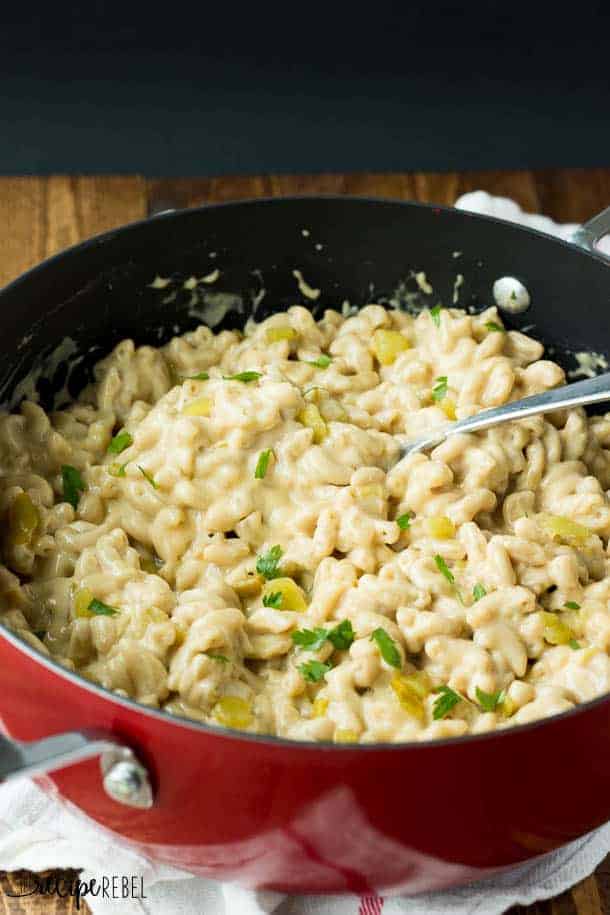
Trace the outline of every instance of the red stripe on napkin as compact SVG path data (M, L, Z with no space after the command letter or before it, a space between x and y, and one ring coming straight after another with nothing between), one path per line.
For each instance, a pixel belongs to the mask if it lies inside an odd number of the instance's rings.
M358 911L358 915L381 915L384 902L383 898L375 895L376 896L362 896L360 900L360 905Z

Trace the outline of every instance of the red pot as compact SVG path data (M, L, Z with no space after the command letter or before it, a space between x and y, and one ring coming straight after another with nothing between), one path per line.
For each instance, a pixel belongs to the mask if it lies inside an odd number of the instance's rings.
M460 883L546 852L584 834L610 817L610 697L605 697L545 721L492 734L410 745L338 746L247 736L177 718L108 693L33 651L14 635L0 629L0 710L6 735L23 742L92 727L131 748L147 771L154 796L152 806L140 809L115 801L104 791L98 758L90 758L49 774L49 778L63 798L147 856L205 876L293 892L418 892ZM194 240L205 238L220 251L232 230L243 240L232 255L239 271L249 248L260 246L248 262L255 265L265 243L269 265L278 244L297 246L295 227L304 226L350 251L357 250L365 225L369 232L378 270L406 274L406 264L387 260L397 254L396 229L403 226L400 245L410 237L409 265L443 271L450 289L448 250L464 251L462 264L483 262L470 289L483 300L492 280L516 265L541 309L548 294L555 306L549 332L576 330L584 322L567 307L574 288L588 293L600 335L609 321L610 272L600 259L524 229L464 214L409 205L322 199L243 204L163 217L87 243L43 265L0 294L6 339L15 347L25 327L31 328L26 348L34 360L45 342L60 340L67 326L75 327L75 315L86 315L81 338L105 332L104 347L142 324L143 313L152 321L152 300L141 300L143 277L152 278L165 247L168 259L183 257L187 235L191 242L191 259L202 256ZM363 289L371 260L359 258L357 284ZM306 276L316 277L314 261L305 264ZM54 305L44 316L40 301ZM286 255L282 264L290 268L296 262ZM125 308L128 292L135 313Z
M461 882L558 847L605 821L610 816L608 757L610 742L610 701L606 698L549 720L502 733L415 745L370 747L326 746L235 735L165 715L111 696L25 649L14 636L0 638L0 690L5 728L13 738L29 741L68 730L87 729L92 723L133 747L150 774L155 802L149 810L135 810L111 799L102 789L99 761L94 758L52 773L48 776L63 797L147 856L208 877L235 880L248 886L307 892L413 892L434 889Z

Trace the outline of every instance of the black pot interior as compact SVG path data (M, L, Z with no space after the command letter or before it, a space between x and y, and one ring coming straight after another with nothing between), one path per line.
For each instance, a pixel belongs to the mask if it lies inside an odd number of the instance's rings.
M454 210L402 203L348 198L300 198L237 203L166 214L86 242L36 268L0 292L0 317L5 355L0 371L0 397L5 403L17 384L68 336L82 357L71 368L67 386L73 395L86 383L93 363L125 336L156 346L197 325L206 314L224 315L213 329L242 326L251 313L260 318L297 303L321 313L324 308L392 301L413 309L453 303L457 275L462 276L457 305L478 310L493 304L492 285L501 276L516 276L527 286L533 303L519 316L502 315L508 327L527 328L550 348L548 354L568 368L574 367L573 352L584 350L610 355L610 269L605 261L566 244L516 226ZM43 405L49 407L52 393L65 387L67 366L54 360L48 377L36 381ZM299 269L309 285L322 290L316 301L302 295L292 272ZM218 281L185 290L185 279L208 275L217 268L221 272ZM413 275L423 270L434 292L423 293ZM172 280L163 289L150 286L157 276Z

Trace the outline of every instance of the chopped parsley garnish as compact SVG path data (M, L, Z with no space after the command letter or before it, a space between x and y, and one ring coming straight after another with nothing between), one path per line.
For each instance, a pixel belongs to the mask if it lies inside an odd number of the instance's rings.
M571 639L568 643L570 648L573 650L579 650L581 647L580 643L575 639Z
M113 437L107 449L109 453L116 454L120 454L125 450L133 443L133 439L129 432L123 431Z
M262 601L264 606L276 609L280 609L282 604L283 599L283 595L281 591L265 594Z
M322 647L328 636L328 630L319 627L312 630L305 629L292 632L292 640L295 645L306 650L316 651Z
M434 691L439 694L433 705L433 720L440 720L446 717L451 711L463 698L460 694L445 685L439 687Z
M383 628L377 628L372 633L370 637L370 641L375 641L380 651L383 660L392 667L397 668L401 668L401 657L394 641Z
M113 616L119 611L117 609L104 603L94 598L92 599L87 608L89 610L96 615Z
M331 670L332 665L315 660L311 660L301 665L297 668L305 680L313 683L317 683L324 677L327 672Z
M442 309L442 305L439 303L433 307L430 311L430 316L437 328L440 327L440 313Z
M107 470L110 475L117 477L126 477L126 469L127 463L123 464L115 463L108 465Z
M322 369L326 369L330 365L332 361L331 357L325 354L321 354L316 360L307 360L307 364Z
M485 588L481 583L477 583L473 588L472 594L475 602L479 600L483 597L486 596L487 592Z
M229 658L223 655L210 652L205 652L206 656L213 660L223 663L229 663Z
M350 620L343 620L336 626L329 630L319 627L312 630L305 629L296 631L292 633L292 639L294 644L304 649L308 650L315 651L322 647L325 641L330 641L334 648L338 650L347 650L351 645L355 637L351 622Z
M283 554L282 548L278 545L274 545L267 553L259 556L256 562L256 570L258 574L262 575L265 579L270 580L280 577L281 574L278 568L279 562Z
M262 373L255 371L246 371L235 374L227 376L223 376L223 380L232 380L247 383L257 380L262 377Z
M434 561L438 569L441 573L451 585L455 586L455 579L453 573L449 569L445 561L439 554L434 556Z
M332 629L328 631L327 636L328 640L332 643L335 649L340 650L347 650L351 645L355 636L352 625L350 620L347 619L342 621Z
M137 465L139 470L147 481L154 489L158 489L158 485L154 479L151 474L144 470L141 465Z
M259 455L254 475L255 479L263 479L266 474L271 456L273 453L271 449L268 449L261 452Z
M494 321L487 321L484 326L491 332L495 332L506 333L506 329L496 322Z
M438 554L434 556L434 561L438 569L445 578L452 586L460 603L464 603L462 595L460 590L456 584L454 575L453 574L448 567L443 557Z
M432 397L435 402L440 402L446 396L448 388L448 380L447 376L440 376L435 379L436 383L432 390Z
M80 493L84 492L86 488L85 484L79 471L74 467L70 465L63 465L61 469L64 499L76 510L77 509Z
M516 291L514 289L511 291L510 298L512 301L516 301L517 299Z
M404 531L410 528L410 523L415 514L411 511L407 511L396 519L396 522L400 529Z
M577 602L573 601L567 601L564 605L565 608L571 610L580 610L581 608L579 604Z
M504 701L505 695L504 691L500 690L494 693L488 693L482 690L477 685L476 690L476 697L479 704L485 712L493 712Z
M209 380L209 374L206 372L201 372L191 376L186 376L185 380L195 380L204 381Z

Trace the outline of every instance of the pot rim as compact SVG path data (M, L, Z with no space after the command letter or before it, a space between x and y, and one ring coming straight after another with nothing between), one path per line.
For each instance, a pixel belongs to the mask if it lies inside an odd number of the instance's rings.
M307 194L273 197L249 198L205 204L195 207L185 207L161 211L95 235L62 250L29 268L0 289L0 297L17 288L28 279L51 266L88 248L111 243L114 239L155 221L168 221L211 210L247 207L258 205L271 206L308 201L390 205L394 208L420 209L454 217L456 215L510 229L519 233L551 241L559 248L580 254L596 261L606 267L610 266L608 258L598 251L591 251L569 241L543 231L495 217L459 209L450 206L414 201L362 195L330 194Z
M95 694L101 699L120 705L130 711L183 728L236 741L255 742L273 748L346 753L385 751L414 753L420 751L504 739L543 727L548 724L586 714L593 708L610 703L610 693L604 694L566 711L531 722L485 733L405 743L337 744L327 741L306 741L261 734L253 734L177 716L163 710L144 705L131 698L123 697L67 668L51 657L45 656L0 622L0 637L38 664L80 688ZM60 251L30 268L0 289L0 303L4 295L18 288L36 274L91 247L108 244L117 236L123 236L154 221L168 221L212 209L249 207L254 205L275 206L288 202L309 201L391 205L397 208L423 209L446 215L458 215L511 229L523 234L552 241L558 248L577 252L609 268L610 262L601 253L590 251L545 232L494 217L457 209L450 206L380 197L334 194L303 194L280 197L251 198L206 204L200 206L165 210L96 235Z

